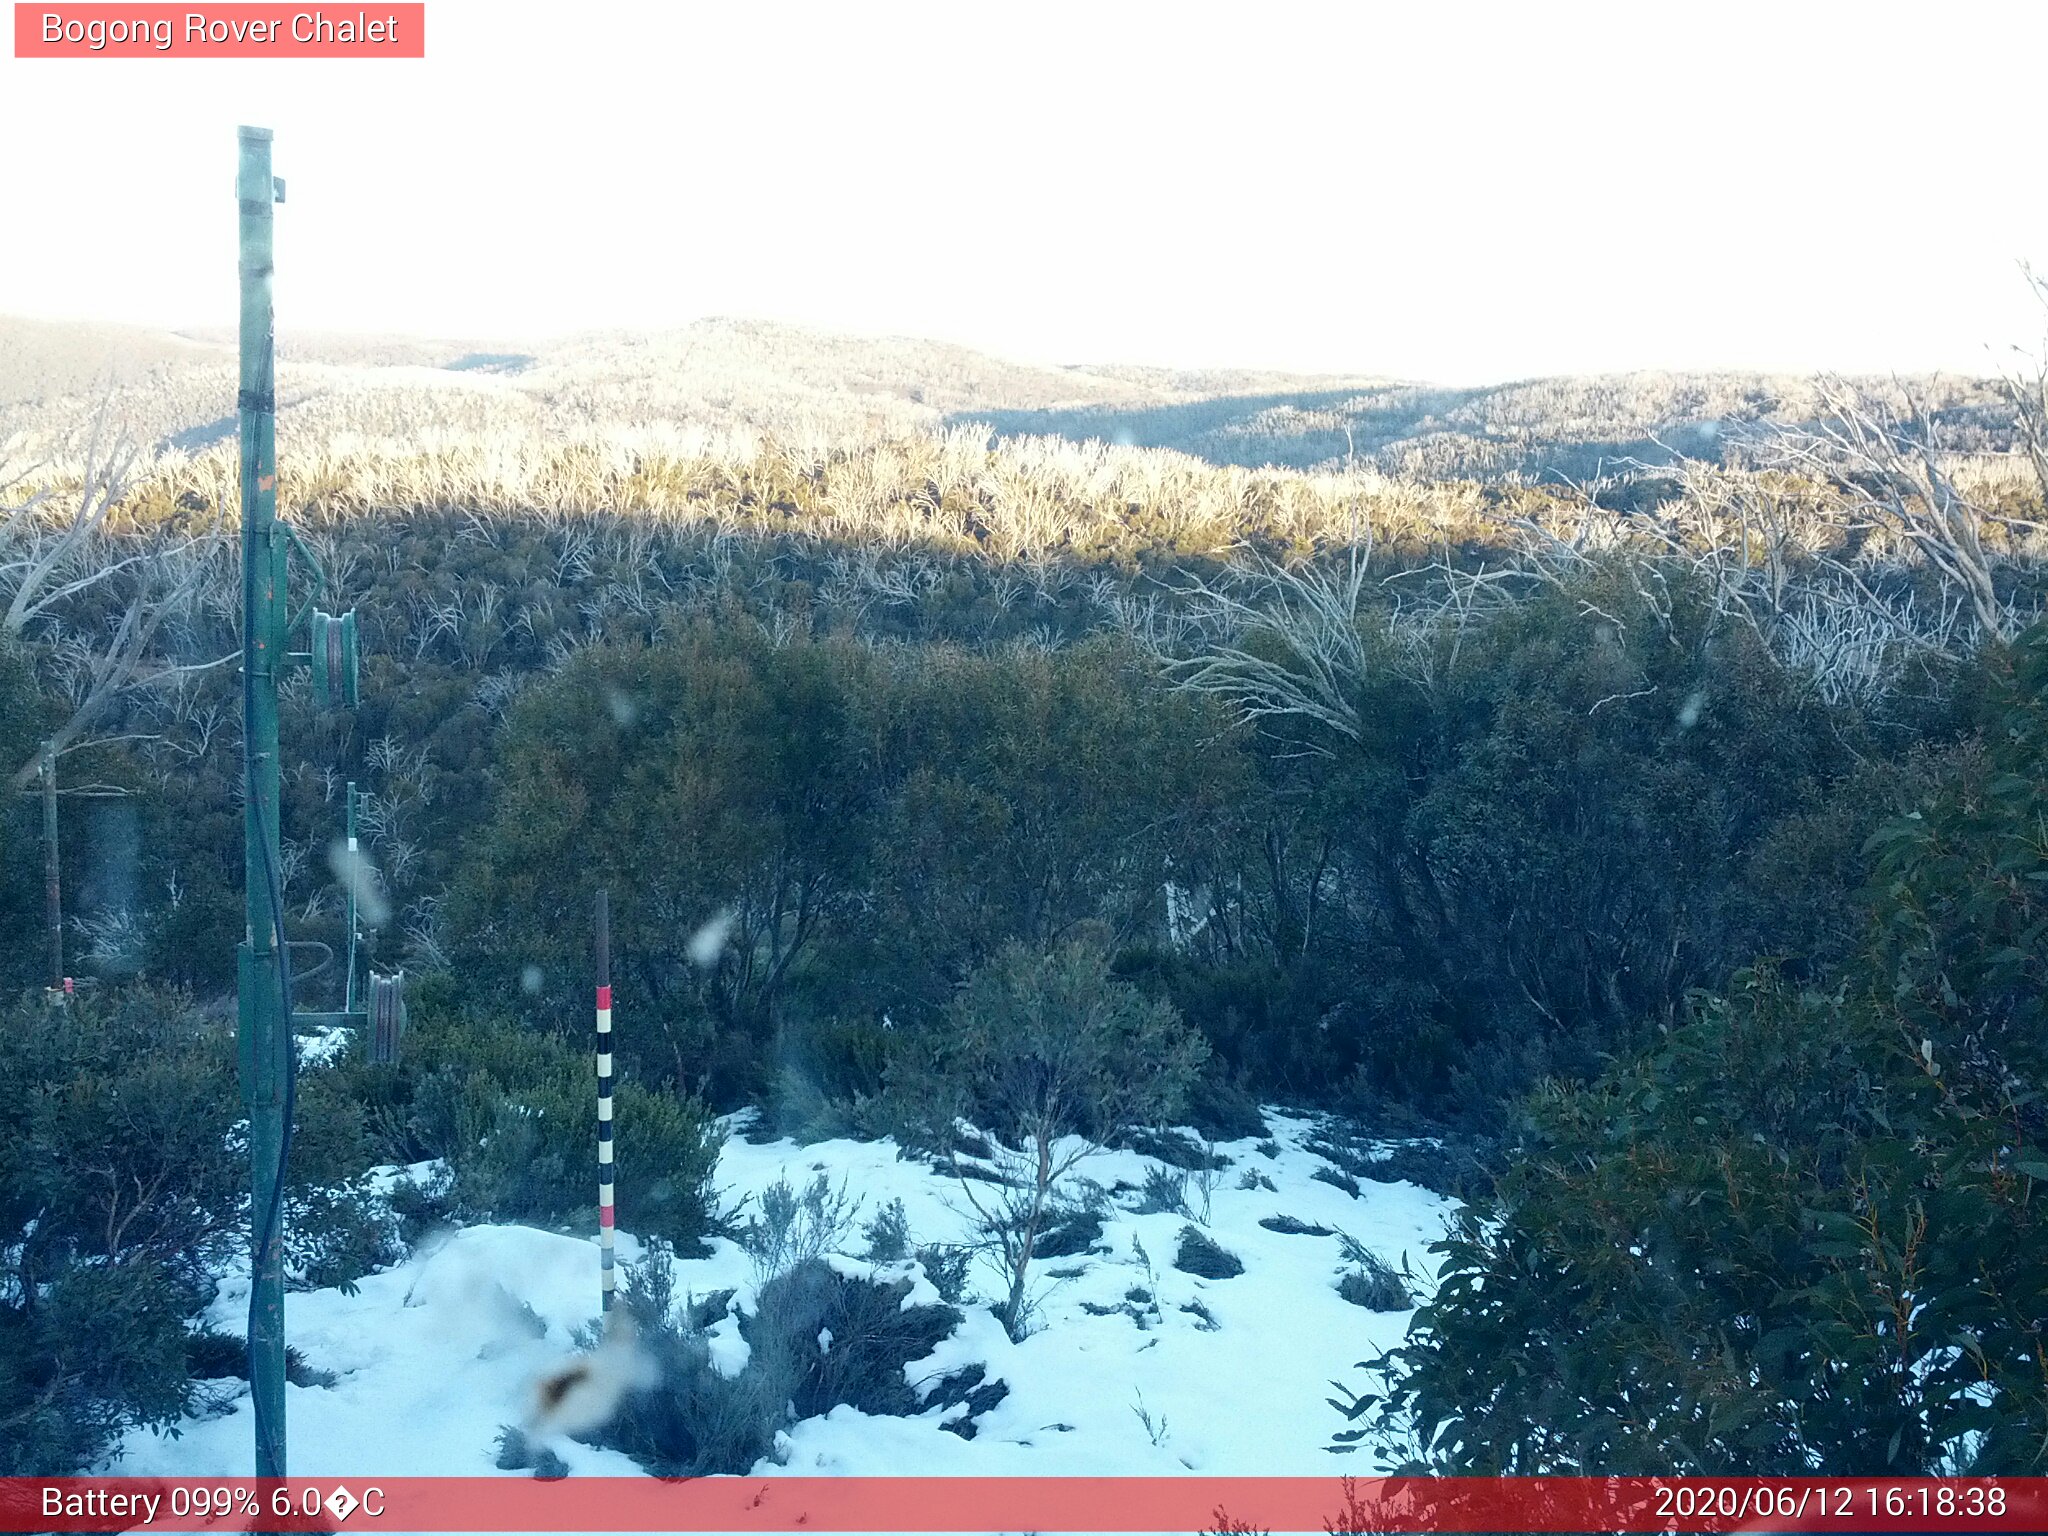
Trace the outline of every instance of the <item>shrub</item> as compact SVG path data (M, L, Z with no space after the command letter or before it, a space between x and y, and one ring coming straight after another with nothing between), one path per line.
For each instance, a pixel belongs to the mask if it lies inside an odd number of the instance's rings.
M416 1248L426 1235L452 1222L455 1211L452 1177L445 1164L435 1164L424 1180L401 1176L394 1182L386 1199L387 1206L397 1223L400 1241L407 1249Z
M55 1008L38 993L0 1012L0 1076L13 1090L0 1101L0 1467L53 1474L90 1462L130 1424L171 1424L194 1404L186 1320L209 1299L219 1266L245 1255L247 1166L232 1028L206 1016L182 993L138 984L102 987ZM301 1072L286 1192L286 1274L293 1287L345 1285L398 1254L396 1223L363 1178L370 1151L363 1111L341 1070L322 1066Z
M40 944L27 941L42 932L44 887L41 878L39 802L31 797L10 792L0 802L0 930L22 939L0 946L0 996L48 979ZM32 651L10 635L0 632L0 770L10 777L16 768L32 758L52 719L55 704L40 689Z
M1181 1229L1173 1267L1187 1273L1210 1279L1230 1278L1243 1274L1243 1262L1191 1223Z
M517 1426L502 1426L496 1443L497 1449L493 1464L500 1470L531 1470L537 1479L554 1480L567 1476L568 1467L551 1448L534 1446Z
M913 1415L922 1407L905 1377L904 1366L927 1355L961 1323L961 1314L951 1306L903 1305L912 1287L909 1279L883 1280L852 1279L819 1259L809 1259L763 1285L753 1312L742 1318L741 1330L751 1347L749 1369L760 1369L784 1384L798 1419L823 1414L842 1403L873 1414Z
M940 1428L971 1441L977 1434L976 1417L1001 1403L1009 1394L1009 1385L1003 1380L988 1381L985 1364L974 1363L944 1375L930 1387L924 1398L925 1410L961 1407L964 1412L946 1417Z
M1967 757L1940 792L1872 840L1878 876L1865 952L1821 991L1761 969L1709 999L1653 1053L1616 1065L1590 1087L1549 1086L1528 1105L1532 1143L1445 1245L1440 1287L1403 1346L1378 1364L1394 1383L1348 1410L1440 1470L1495 1473L2012 1473L2039 1469L2048 1429L2037 1320L2048 1312L2048 1246L2038 1189L2048 1165L2022 1149L2041 1145L2048 1014L2048 778L2048 627L2018 646L1993 704L1982 760Z
M351 1292L358 1278L403 1258L398 1222L389 1208L359 1176L345 1185L309 1188L290 1199L283 1249L290 1288L312 1290L338 1286Z
M800 1195L784 1177L767 1188L758 1199L759 1211L740 1230L737 1239L752 1261L757 1280L779 1276L831 1253L842 1252L858 1212L859 1199L848 1199L843 1183L836 1191L825 1174L819 1173Z
M849 904L868 862L884 785L861 765L875 708L888 697L879 661L859 645L832 639L779 646L756 626L698 621L658 645L591 645L516 700L496 746L503 772L487 823L472 840L448 900L458 957L507 1005L538 1021L581 1004L591 895L601 885L612 892L613 978L638 1009L638 1027L618 1042L622 1058L652 1084L705 1084L714 1102L729 1108L766 1087L764 1068L785 992L826 916ZM690 933L722 923L728 941L693 957Z
M1492 1137L1449 1137L1439 1143L1404 1142L1365 1162L1361 1176L1380 1182L1410 1182L1428 1190L1469 1200L1480 1197L1489 1189L1501 1156L1500 1142Z
M1265 1229L1284 1235L1300 1235L1322 1237L1334 1235L1334 1229L1303 1221L1289 1215L1281 1214L1260 1219L1258 1224Z
M1413 1305L1412 1299L1401 1274L1377 1254L1364 1248L1347 1235L1340 1235L1340 1245L1347 1261L1353 1266L1340 1277L1337 1287L1338 1293L1348 1302L1373 1311L1403 1311Z
M929 646L898 673L904 767L888 803L876 874L877 907L862 931L874 958L853 977L867 996L876 977L886 989L879 1000L907 1025L926 1026L946 1008L957 981L995 963L1008 944L1044 954L1096 924L1121 937L1149 930L1163 881L1206 866L1220 826L1235 823L1251 763L1232 748L1241 734L1213 702L1167 687L1150 659L1126 641L1101 638L1057 649L989 654Z
M916 1259L944 1301L958 1305L965 1297L968 1278L974 1256L973 1249L964 1245L946 1245L928 1244L919 1246L915 1252Z
M51 1265L32 1306L0 1303L0 1476L49 1475L76 1472L101 1458L125 1428L138 1424L168 1426L184 1415L194 1400L184 1350L184 1319L206 1300L203 1292L162 1259L136 1256L115 1264L91 1260Z
M595 1087L588 1053L513 1023L445 1014L425 1019L412 1037L411 1096L403 1120L417 1149L448 1164L456 1206L474 1215L556 1224L594 1220ZM722 1140L715 1122L698 1101L644 1088L628 1078L614 1083L615 1195L621 1222L629 1230L692 1245L712 1230L714 1198L711 1182Z
M999 1309L1013 1336L1021 1336L1027 1309L1029 1270L1057 1218L1061 1185L1081 1160L1133 1126L1158 1120L1178 1109L1207 1049L1169 1007L1112 978L1102 950L1076 943L1039 957L1013 945L967 980L947 1012L948 1027L926 1042L924 1056L904 1058L909 1077L936 1142L958 1118L969 1117L1024 1150L996 1149L996 1179L983 1190L954 1157L964 1196L973 1208L983 1242L1004 1276L1007 1294Z
M772 1399L761 1375L743 1370L737 1377L728 1378L712 1364L708 1344L700 1332L658 1331L644 1341L654 1386L629 1398L616 1418L595 1437L599 1444L623 1451L659 1477L743 1473L773 1450L775 1436L784 1420L784 1403Z
M1199 1074L1190 1088L1184 1112L1189 1125L1202 1135L1214 1141L1233 1141L1266 1136L1268 1129L1263 1112L1256 1098L1244 1088L1224 1075L1218 1066L1213 1066Z
M1224 1507L1219 1505L1211 1513L1212 1524L1200 1531L1199 1536L1271 1536L1270 1530L1248 1521L1239 1520L1231 1516Z
M1140 1125L1128 1128L1120 1139L1128 1148L1172 1167L1195 1173L1228 1167L1228 1160L1215 1153L1212 1149L1179 1130Z
M55 1007L37 993L0 1012L0 1161L0 1474L65 1474L95 1461L130 1424L171 1424L192 1402L184 1348L185 1319L206 1300L208 1265L232 1247L246 1171L226 1142L237 1113L231 1036L204 1022L180 995L137 987L108 990Z
M906 1211L901 1199L897 1197L881 1208L869 1221L864 1230L867 1258L878 1263L895 1263L911 1257L911 1243Z
M905 1365L927 1355L962 1321L959 1312L948 1306L903 1306L912 1283L849 1278L815 1256L768 1280L740 1324L750 1356L738 1374L727 1378L712 1364L702 1318L674 1295L670 1252L656 1244L642 1263L628 1268L625 1301L640 1329L640 1345L652 1365L652 1385L633 1396L599 1438L662 1475L743 1474L773 1450L776 1436L792 1419L824 1414L842 1403L877 1414L913 1414L923 1408L905 1375Z
M230 1378L247 1381L249 1377L248 1345L244 1336L201 1326L185 1335L185 1352L188 1374L198 1382ZM295 1346L287 1345L285 1352L285 1375L288 1383L302 1387L333 1386L337 1379L333 1374L312 1368Z
M1139 1214L1163 1213L1188 1216L1187 1196L1189 1176L1185 1170L1170 1170L1164 1166L1154 1165L1146 1169L1145 1179L1135 1211Z
M764 1112L764 1127L803 1143L839 1137L868 1135L877 1128L876 1106L885 1089L888 1065L901 1037L876 1021L833 1018L785 1023L777 1049L778 1067Z
M1361 1192L1357 1181L1348 1174L1324 1163L1311 1172L1311 1177L1317 1181L1325 1183L1340 1190L1354 1198L1358 1198Z
M1100 1186L1089 1180L1074 1180L1075 1188L1062 1187L1055 1192L1045 1206L1034 1252L1037 1258L1071 1257L1087 1252L1102 1237L1107 1211L1107 1196Z
M286 1283L297 1290L352 1286L359 1277L402 1257L401 1224L384 1199L373 1191L365 1170L373 1159L364 1106L351 1095L349 1075L331 1065L302 1067L298 1076L284 1236Z

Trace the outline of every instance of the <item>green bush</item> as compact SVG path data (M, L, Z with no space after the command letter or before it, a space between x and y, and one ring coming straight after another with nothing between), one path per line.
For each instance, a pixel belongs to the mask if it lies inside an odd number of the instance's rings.
M0 946L0 988L8 993L47 978L39 937L44 930L40 800L11 792L0 800L0 930L21 939ZM0 633L0 776L8 776L33 757L52 714L50 701L41 693L30 650Z
M600 885L611 891L612 974L633 1021L616 1050L650 1085L703 1086L717 1103L732 1107L764 1088L766 1054L793 971L830 917L851 903L869 859L884 788L875 746L888 693L878 660L856 644L814 641L778 646L756 627L697 624L659 646L592 646L516 703L496 746L503 767L488 824L474 837L449 899L460 961L492 997L530 1018L560 1017L587 1004L591 899ZM692 954L691 935L716 925L727 937Z
M1529 1106L1532 1140L1447 1245L1441 1284L1407 1344L1380 1363L1399 1383L1353 1404L1354 1416L1436 1469L1477 1473L2015 1473L2039 1471L2048 1437L2048 1388L2040 1371L2041 1319L2048 1314L2048 1239L2040 1190L2048 1164L2037 1156L2048 1122L2048 629L2036 629L2014 652L1977 753L1965 757L1939 792L1872 839L1877 879L1865 949L1821 991L1761 970L1707 1000L1652 1053L1613 1068L1589 1087L1547 1086Z
M1236 1255L1225 1249L1197 1227L1191 1224L1183 1227L1180 1231L1173 1268L1204 1278L1223 1279L1236 1277L1244 1272L1244 1265Z
M969 1274L975 1254L970 1246L956 1244L921 1244L914 1250L914 1257L943 1300L952 1304L960 1304L966 1296Z
M750 1367L785 1385L797 1418L821 1415L842 1404L870 1414L910 1415L921 1408L903 1367L930 1354L963 1320L951 1305L905 1304L913 1284L908 1279L870 1280L848 1277L818 1258L801 1263L762 1286L753 1312L742 1317L741 1330L751 1347Z
M402 1117L413 1150L447 1161L456 1206L474 1216L555 1224L594 1222L596 1159L595 1079L591 1054L515 1022L430 1012L409 1039L409 1100ZM614 1083L615 1195L621 1222L630 1230L692 1246L713 1229L713 1178L722 1138L710 1114L694 1099L653 1091L627 1078Z
M1384 1429L1417 1432L1419 1450L1442 1468L1491 1473L1791 1472L1816 1466L1845 1474L1935 1470L1938 1448L1982 1415L1966 1402L1948 1402L1941 1361L1962 1337L1931 1319L1901 1335L1890 1310L1916 1292L1935 1299L1932 1242L1960 1242L1979 1216L1938 1237L1923 1224L1966 1194L1911 1137L1938 1128L1940 1106L1882 1022L1841 998L1797 994L1764 975L1675 1033L1665 1049L1586 1088L1550 1087L1531 1106L1535 1141L1502 1177L1496 1201L1470 1213L1448 1244L1438 1292L1390 1364L1404 1376L1385 1401Z
M230 1134L243 1115L236 1091L233 1033L178 993L139 985L101 988L56 1007L37 992L0 1014L0 1174L0 1472L66 1473L95 1460L128 1425L170 1425L193 1405L185 1342L187 1319L210 1299L216 1268L246 1252L246 1157ZM287 1193L293 1224L286 1259L304 1283L343 1283L390 1256L382 1219L350 1181L361 1176L359 1115L313 1071L300 1098Z
M821 1070L799 1037L813 1026L928 1028L962 980L1013 940L1040 952L1099 922L1125 979L1173 1002L1233 1079L1259 1098L1415 1111L1471 1130L1498 1131L1506 1103L1546 1072L1584 1079L1682 1017L1684 995L1765 957L1802 983L1853 951L1863 925L1854 850L1915 781L1918 747L1950 738L1979 668L1917 663L1890 697L1864 706L1823 703L1808 674L1780 666L1688 558L1601 557L1547 582L1524 566L1450 633L1405 622L1445 597L1440 558L1465 571L1498 557L1497 528L1462 549L1378 547L1356 624L1357 663L1328 677L1353 735L1264 715L1249 726L1212 698L1173 689L1142 646L1104 634L1104 599L1147 606L1195 652L1236 640L1281 664L1271 626L1212 623L1152 572L1089 566L1083 547L1023 570L978 549L851 550L788 527L786 508L816 508L835 469L801 473L772 453L677 496L737 497L752 532L416 508L402 521L341 519L329 528L365 622L363 703L346 727L287 689L286 736L377 797L366 843L396 896L397 917L371 940L383 968L454 963L492 1008L550 1028L588 1008L590 895L611 887L623 1065L646 1087L682 1086L722 1110L774 1096L771 1124L811 1135L871 1129L861 1052ZM174 720L135 692L99 723L134 742L90 757L95 778L117 759L141 827L131 889L107 892L146 935L145 971L216 996L229 990L242 917L238 765L208 734L237 708L232 668L190 673ZM39 920L33 801L0 808L0 931L32 936ZM33 749L49 705L19 646L0 660L0 757ZM318 849L338 830L327 775L285 775L282 836ZM1332 566L1263 485L1243 526L1326 574ZM189 655L232 651L231 611L199 607L178 621ZM77 594L66 632L106 631L114 585ZM95 809L65 806L67 860L85 860ZM1246 1118L1198 1091L1188 1111L1219 1137ZM36 945L0 946L0 978L37 979ZM730 942L700 965L687 941L723 912ZM1521 490L1493 510L1561 512L1551 495ZM953 486L945 517L970 526L987 511ZM1259 588L1203 559L1190 568L1250 598Z
M1125 957L1126 973L1163 991L1210 1042L1220 1064L1270 1097L1351 1105L1381 1121L1400 1114L1471 1132L1496 1133L1511 1101L1546 1074L1583 1080L1681 1018L1686 996L1766 954L1809 965L1826 963L1860 919L1845 857L1912 782L1899 766L1934 718L1905 728L1820 699L1802 675L1777 663L1749 627L1729 621L1712 588L1675 562L1654 569L1616 559L1528 589L1422 659L1408 653L1376 613L1361 616L1358 663L1330 681L1356 724L1346 733L1282 717L1249 743L1258 778L1212 836L1207 860L1176 881L1200 898L1196 929L1177 949L1151 943ZM1283 672L1295 665L1270 630L1246 643ZM1817 869L1792 875L1799 854L1811 850Z
M757 1212L738 1229L737 1240L750 1257L757 1277L765 1278L783 1274L802 1265L845 1250L860 1204L858 1197L849 1198L843 1184L835 1190L826 1174L821 1173L800 1193L784 1177L768 1187L759 1198Z
M1340 1250L1349 1267L1336 1284L1338 1293L1347 1301L1371 1311L1403 1311L1414 1305L1402 1273L1377 1253L1365 1247L1347 1234L1339 1233Z
M1099 640L1051 653L980 654L932 646L897 669L902 746L873 867L874 908L846 945L860 992L908 1026L927 1025L951 1005L959 981L995 961L1008 945L1043 954L1099 929L1105 949L1156 938L1163 882L1186 882L1211 868L1253 789L1248 758L1236 749L1244 734L1212 700L1171 690L1145 655L1127 644Z
M647 1369L647 1387L629 1396L614 1419L597 1432L597 1443L625 1452L658 1477L744 1473L772 1450L776 1434L786 1421L787 1396L776 1394L785 1384L747 1368L729 1378L713 1364L704 1325L693 1313L691 1298L674 1295L671 1247L657 1240L648 1244L642 1260L627 1267L621 1298Z
M1171 1170L1165 1166L1153 1165L1147 1167L1139 1201L1134 1210L1139 1214L1167 1213L1188 1216L1189 1173L1185 1170Z
M351 1093L352 1075L331 1064L301 1069L296 1087L296 1110L290 1160L284 1239L287 1285L300 1290L350 1285L363 1274L397 1261L404 1252L399 1221L383 1197L372 1191L365 1171L376 1159L365 1105Z
M912 1246L906 1210L901 1199L897 1197L880 1208L869 1220L863 1229L866 1257L876 1263L896 1263L910 1258Z
M0 1302L0 1476L76 1474L104 1457L124 1430L135 1425L170 1426L190 1410L195 1400L184 1351L185 1319L206 1300L205 1292L173 1265L153 1256L136 1256L118 1264L86 1262L51 1264L32 1305Z
M1042 956L1012 944L967 980L948 1009L945 1027L926 1034L915 1057L905 1054L896 1083L913 1087L915 1098L937 1127L961 1117L1006 1140L1075 1137L1099 1146L1179 1113L1208 1049L1168 1005L1115 978L1101 948L1072 942Z
M1066 1186L1078 1161L1129 1132L1177 1113L1208 1049L1168 1005L1113 977L1102 949L1077 940L1041 956L1012 943L963 983L939 1027L903 1055L891 1080L891 1097L903 1107L907 1138L924 1147L954 1148L959 1120L967 1117L996 1139L982 1151L995 1165L986 1171L951 1162L976 1221L978 1239L1007 1286L999 1311L1013 1339L1024 1337L1034 1303L1029 1280L1033 1260L1042 1254L1080 1252L1101 1233L1100 1196L1078 1209Z
M784 1024L776 1049L776 1071L764 1110L762 1129L807 1143L834 1138L876 1134L884 1119L881 1103L890 1063L899 1047L901 1034L883 1027L879 1020L834 1017L812 1020L792 1020Z
M625 1301L652 1369L652 1385L629 1398L620 1415L602 1433L602 1443L624 1451L660 1476L744 1473L772 1450L777 1433L795 1419L824 1415L841 1404L872 1414L909 1415L923 1407L903 1368L924 1357L959 1326L961 1314L951 1306L905 1305L911 1281L848 1278L818 1257L802 1258L761 1285L753 1309L739 1319L750 1357L737 1375L728 1378L711 1364L703 1319L688 1297L675 1296L670 1251L657 1243L627 1274Z

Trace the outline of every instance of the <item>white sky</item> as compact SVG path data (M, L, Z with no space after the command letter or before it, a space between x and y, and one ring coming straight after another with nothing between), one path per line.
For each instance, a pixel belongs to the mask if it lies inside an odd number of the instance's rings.
M2048 8L2038 4L1507 4L1062 3L828 4L429 0L426 61L0 60L0 311L185 325L233 324L234 124L272 125L291 200L279 211L279 325L515 339L595 326L658 327L717 313L957 340L1016 358L1383 372L1471 383L1538 373L1669 366L1988 371L2010 344L2038 345L2042 327L2015 264L2048 265L2048 199L2040 180L2039 61L2048 54Z

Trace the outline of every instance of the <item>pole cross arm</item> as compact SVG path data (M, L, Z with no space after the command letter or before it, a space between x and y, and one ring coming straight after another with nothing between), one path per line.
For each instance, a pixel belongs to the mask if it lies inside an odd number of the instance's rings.
M309 546L291 523L280 518L273 523L273 539L285 546L288 552L295 552L311 571L314 583L314 592L290 621L291 627L296 628L305 618L315 598L328 596L332 590L332 584L316 552Z

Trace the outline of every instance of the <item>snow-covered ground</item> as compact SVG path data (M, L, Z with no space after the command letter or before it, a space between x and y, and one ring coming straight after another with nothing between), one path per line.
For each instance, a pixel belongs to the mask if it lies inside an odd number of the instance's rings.
M1014 1344L979 1296L999 1290L996 1275L979 1267L970 1278L964 1323L928 1357L905 1368L913 1384L976 1361L1011 1388L967 1440L941 1426L959 1407L893 1419L842 1408L796 1424L763 1474L1114 1474L1307 1475L1370 1471L1360 1458L1334 1459L1324 1448L1342 1423L1326 1403L1329 1381L1400 1338L1412 1314L1370 1312L1338 1296L1344 1265L1338 1237L1273 1232L1259 1221L1280 1216L1346 1233L1393 1263L1426 1274L1450 1205L1413 1184L1361 1183L1358 1197L1313 1176L1325 1161L1302 1146L1314 1123L1269 1111L1273 1145L1247 1140L1215 1148L1231 1165L1214 1177L1205 1230L1245 1266L1233 1279L1201 1279L1172 1267L1186 1215L1133 1211L1152 1161L1133 1152L1103 1152L1078 1172L1114 1192L1101 1236L1087 1254L1039 1261L1037 1330ZM598 1251L590 1238L496 1224L451 1232L353 1287L289 1295L286 1336L312 1369L332 1375L333 1385L286 1388L291 1466L297 1476L491 1474L499 1428L522 1419L537 1378L575 1353L575 1334L598 1317ZM863 1205L845 1247L861 1252L861 1224L892 1199L902 1199L914 1243L961 1241L969 1226L958 1184L884 1142L750 1143L734 1135L724 1147L717 1178L728 1202L784 1179L801 1191L820 1171ZM248 1472L252 1432L247 1389L215 1416L185 1421L174 1435L133 1431L107 1471L122 1475L223 1476ZM677 1261L677 1293L752 1292L753 1263L735 1243L719 1240L708 1258ZM565 1442L555 1446L573 1475L635 1472L624 1455ZM239 1333L246 1313L246 1279L224 1281L208 1321ZM714 1330L715 1357L737 1369L746 1349L730 1316ZM1157 1297L1142 1320L1121 1309L1135 1287ZM638 1258L640 1246L622 1232L621 1258ZM938 1299L922 1282L910 1301Z

